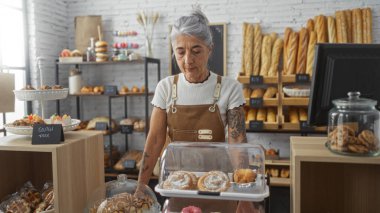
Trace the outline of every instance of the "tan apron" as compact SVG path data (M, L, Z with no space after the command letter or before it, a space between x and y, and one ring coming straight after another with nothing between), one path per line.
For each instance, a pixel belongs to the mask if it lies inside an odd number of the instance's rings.
M205 105L177 105L176 102L178 98L177 91L178 75L175 75L172 87L172 98L173 102L167 114L169 141L166 142L169 143L172 141L201 142L225 142L225 133L223 121L222 121L217 103L220 97L221 85L221 76L217 76L217 84L216 84L213 96L213 103ZM170 198L168 208L169 212L180 212L182 208L191 205L200 207L203 212L213 212L232 213L236 211L237 203L236 201L223 201L199 199ZM226 155L216 156L212 153L212 157L204 160L208 165L205 165L206 171L210 168L216 169L226 167L230 165L218 165L218 160L222 157L227 157Z

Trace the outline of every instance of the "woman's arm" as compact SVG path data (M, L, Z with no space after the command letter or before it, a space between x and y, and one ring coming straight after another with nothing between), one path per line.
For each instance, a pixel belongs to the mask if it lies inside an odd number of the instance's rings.
M227 111L228 131L228 142L231 143L246 143L247 141L245 125L245 112L243 106L241 106L233 109L231 109Z
M148 184L150 178L158 158L164 145L166 140L167 126L167 116L166 111L161 109L157 107L154 107L152 113L150 123L150 129L147 138L144 150L142 162L140 169L139 175L138 182L144 184Z

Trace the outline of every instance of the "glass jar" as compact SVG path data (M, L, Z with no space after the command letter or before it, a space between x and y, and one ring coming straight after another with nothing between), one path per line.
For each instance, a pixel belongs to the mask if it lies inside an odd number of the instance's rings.
M329 111L328 134L328 138L327 147L332 151L336 153L343 154L365 156L376 156L380 154L379 149L379 121L380 113L375 108L377 101L360 97L360 92L348 92L348 98L338 99L333 101L334 107Z

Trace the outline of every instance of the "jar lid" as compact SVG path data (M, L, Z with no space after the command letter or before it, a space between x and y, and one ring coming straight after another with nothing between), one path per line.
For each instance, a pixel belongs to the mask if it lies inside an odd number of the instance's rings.
M81 74L81 71L79 69L75 68L74 68L70 70L70 76L79 75Z
M335 106L346 106L351 107L349 106L362 107L367 107L376 106L377 102L378 101L370 99L364 98L360 98L361 93L356 91L357 92L348 92L348 98L337 99L332 101Z

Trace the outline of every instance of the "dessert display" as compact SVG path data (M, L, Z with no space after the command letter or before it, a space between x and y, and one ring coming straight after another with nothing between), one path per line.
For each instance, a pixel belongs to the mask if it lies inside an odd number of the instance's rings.
M134 150L129 150L128 152L123 155L120 159L113 167L116 170L122 171L122 170L126 169L124 165L124 163L128 160L134 160L136 164L136 165L135 165L138 170L139 168L137 165L140 165L142 159L143 153L142 151ZM117 159L116 156L113 156L116 158L111 158L113 159Z
M234 172L233 177L233 181L237 183L248 183L255 182L257 174L251 169L238 169Z
M170 189L189 190L193 190L197 189L198 178L197 180L197 178L193 173L185 171L176 171L169 175L169 176L165 181L163 184L163 188L166 189Z
M17 120L12 123L12 125L17 127L18 126L29 126L31 127L35 124L45 124L44 120L39 116L35 114L31 114L21 119Z
M65 114L62 116L55 114L50 117L50 124L62 124L64 126L71 125L72 121L71 123L71 116L70 116L66 114Z

